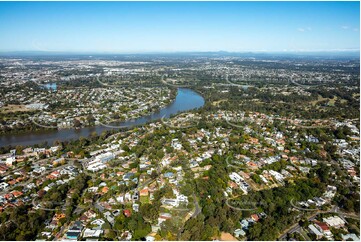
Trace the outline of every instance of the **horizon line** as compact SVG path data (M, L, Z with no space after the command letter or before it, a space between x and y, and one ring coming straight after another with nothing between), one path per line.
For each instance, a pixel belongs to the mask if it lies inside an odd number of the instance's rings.
M173 51L169 50L161 51L160 50L148 51L147 50L141 51L142 50L136 51L95 51L88 50L90 51L60 50L4 50L0 50L0 54L21 53L46 53L50 54L54 53L61 54L61 53L68 54L163 54L186 53L225 53L234 54L257 53L290 53L333 53L356 52L360 53L360 49L333 49L327 50L323 49L315 50L309 50L302 49L298 50L244 50L238 51L216 50L183 50Z

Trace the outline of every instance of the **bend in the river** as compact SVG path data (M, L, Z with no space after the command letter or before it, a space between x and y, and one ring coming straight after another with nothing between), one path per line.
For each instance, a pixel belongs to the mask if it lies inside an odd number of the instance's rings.
M63 141L77 139L80 137L88 137L91 133L96 132L98 135L104 131L114 129L111 125L108 127L101 125L90 127L86 127L78 129L69 129L49 130L31 131L31 133L11 134L0 135L0 147L11 145L13 146L20 145L24 146L38 144L46 142L51 146L56 140ZM174 101L166 107L155 113L132 120L114 124L114 126L124 126L131 127L145 124L148 122L158 120L163 117L168 118L172 115L182 112L202 107L205 102L204 98L198 93L188 88L178 88L178 92Z

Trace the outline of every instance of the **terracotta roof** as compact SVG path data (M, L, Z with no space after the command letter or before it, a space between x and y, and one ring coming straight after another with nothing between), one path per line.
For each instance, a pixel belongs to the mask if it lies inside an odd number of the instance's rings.
M14 195L14 197L18 197L22 195L23 195L23 193L19 191L13 191L10 193Z
M127 217L130 217L131 215L131 211L127 209L125 210L123 210L123 214Z
M330 230L329 229L329 228L327 224L323 222L315 221L315 225L316 224L324 231Z
M148 188L145 188L140 191L140 196L147 196L149 192Z
M251 217L253 220L257 222L259 219L258 215L256 214L252 214Z
M101 193L107 193L109 189L108 187L103 187L101 191L103 192Z

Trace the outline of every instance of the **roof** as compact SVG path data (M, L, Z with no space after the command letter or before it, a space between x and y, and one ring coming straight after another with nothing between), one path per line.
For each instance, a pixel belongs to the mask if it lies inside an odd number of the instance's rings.
M131 216L131 211L127 209L125 210L123 210L124 215L128 217Z
M257 222L259 219L258 215L256 214L252 214L251 217L253 220Z
M314 233L314 234L318 236L322 236L323 234L312 224L307 227Z
M327 224L323 222L315 221L315 225L316 224L324 231L329 230L329 228Z
M140 193L141 197L143 195L148 195L149 191L148 188L145 188L141 190Z
M75 232L71 231L70 233L69 230L66 234L67 237L78 237L81 232Z
M155 237L151 236L146 236L146 241L154 241L155 239Z
M23 193L19 191L15 191L17 190L10 192L16 197L21 196Z
M166 220L170 219L170 217L162 215L158 217L161 219L165 219Z
M106 187L103 187L101 191L104 193L107 193L109 189L109 188L105 186Z
M54 215L54 219L58 220L66 217L67 216L63 213L57 213Z
M172 172L166 172L164 175L164 177L173 177L174 175L174 173Z
M237 236L241 235L244 236L246 234L245 231L244 231L241 229L236 229L234 232L235 236L239 237Z
M360 239L356 234L352 233L352 234L341 235L343 240L353 239L351 240L355 241L360 241Z
M335 227L339 226L343 226L345 223L341 218L337 216L332 216L334 217L323 218L323 221L327 223L330 226Z
M89 228L85 229L83 237L99 237L101 235L102 231L103 230L96 230L88 229Z

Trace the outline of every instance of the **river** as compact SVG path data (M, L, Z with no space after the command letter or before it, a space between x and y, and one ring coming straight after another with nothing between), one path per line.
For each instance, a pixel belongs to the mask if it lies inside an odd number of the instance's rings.
M33 131L31 133L11 134L0 135L0 147L11 145L15 146L20 145L26 146L48 142L49 145L53 145L54 141L58 140L62 141L76 139L80 137L88 137L91 133L96 132L98 135L104 131L115 129L110 126L124 126L131 127L144 124L148 122L158 120L163 117L168 118L172 115L183 112L202 107L205 102L204 98L196 92L188 88L178 88L178 92L174 101L166 107L155 113L129 121L121 122L123 123L112 124L108 127L101 125L90 127L86 127L78 129L61 129Z

